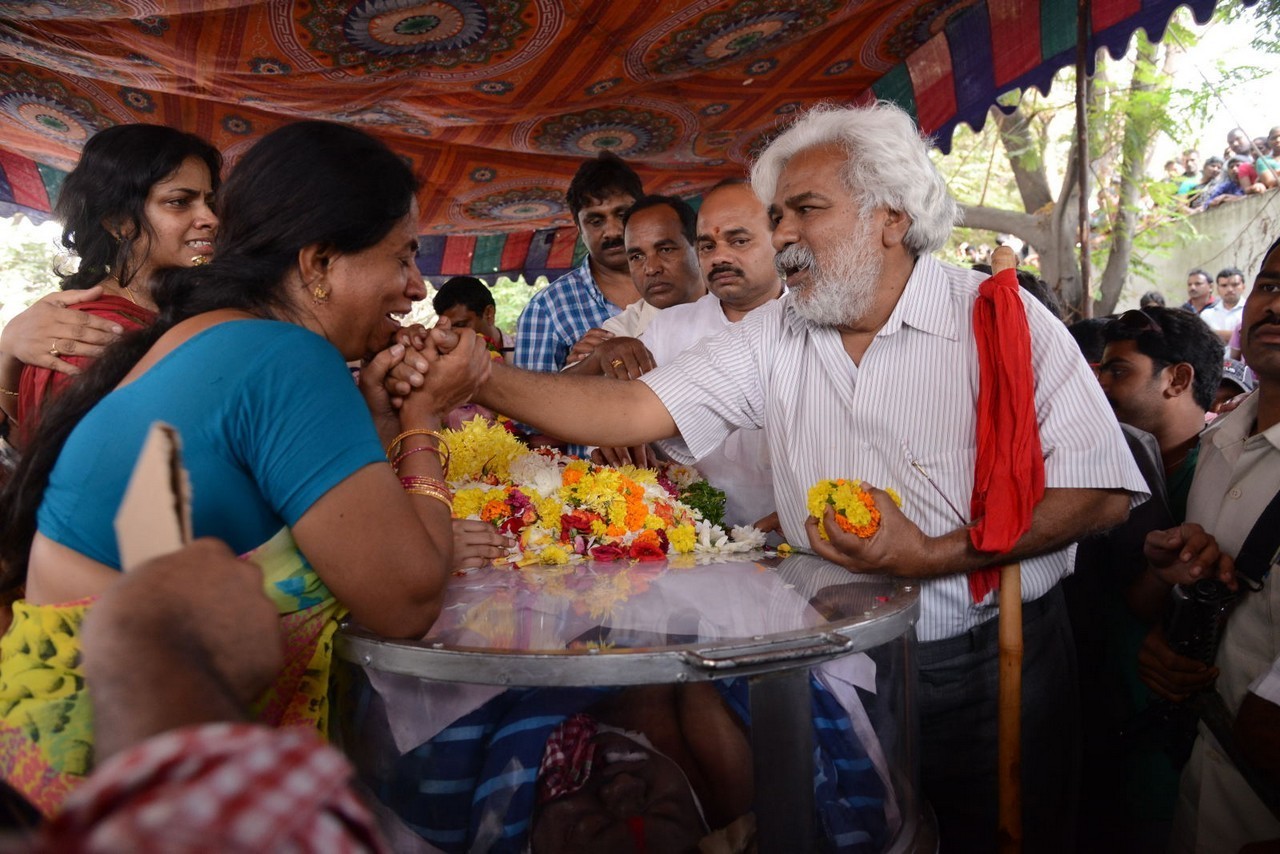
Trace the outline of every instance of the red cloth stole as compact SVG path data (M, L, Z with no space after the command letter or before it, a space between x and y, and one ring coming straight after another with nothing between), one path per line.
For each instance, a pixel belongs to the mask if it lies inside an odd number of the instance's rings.
M1044 494L1044 463L1036 415L1029 329L1015 270L1009 268L983 281L974 307L973 322L979 360L979 391L977 403L977 453L974 488L971 500L971 518L977 521L968 531L974 548L982 552L1000 553L1008 551L1030 528L1034 508ZM969 573L969 588L975 604L999 586L999 568L989 568Z

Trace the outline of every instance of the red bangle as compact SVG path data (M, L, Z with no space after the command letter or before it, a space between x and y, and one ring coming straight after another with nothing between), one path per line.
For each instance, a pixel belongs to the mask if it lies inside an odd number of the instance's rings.
M395 457L391 462L392 468L398 472L400 464L407 458L412 455L422 451L430 450L439 452L439 448L428 445L424 445L407 450Z

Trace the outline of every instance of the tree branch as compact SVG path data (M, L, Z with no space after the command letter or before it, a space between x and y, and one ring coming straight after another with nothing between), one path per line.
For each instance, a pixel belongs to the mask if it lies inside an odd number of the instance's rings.
M960 204L962 218L959 226L988 230L1012 234L1033 245L1043 245L1045 234L1040 218L1032 214L980 206L973 206Z
M1013 172L1016 184L1026 210L1030 212L1040 211L1054 200L1047 181L1040 147L1032 136L1028 117L1020 106L1008 115L993 106L991 113L1000 132L1000 138Z

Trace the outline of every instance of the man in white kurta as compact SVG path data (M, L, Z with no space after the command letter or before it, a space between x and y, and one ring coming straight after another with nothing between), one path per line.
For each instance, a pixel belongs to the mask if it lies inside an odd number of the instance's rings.
M711 292L695 302L665 309L640 338L658 366L668 363L694 343L723 331L783 294L784 287L774 265L768 217L764 207L745 181L726 181L706 193L698 214L696 247L702 274ZM712 485L726 492L725 521L726 525L753 525L767 531L776 528L775 504L767 437L764 429L736 430L717 448L695 460L681 442L672 440L657 443L664 452L681 462L694 464Z

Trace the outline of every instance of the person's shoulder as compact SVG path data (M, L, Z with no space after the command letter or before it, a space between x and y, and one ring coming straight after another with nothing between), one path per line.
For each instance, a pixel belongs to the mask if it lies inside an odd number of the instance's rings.
M1249 436L1257 416L1259 397L1256 389L1250 393L1230 412L1217 415L1202 431L1200 445L1202 453L1209 448L1215 448L1222 444L1227 444L1237 440L1242 441ZM1279 424L1269 429L1276 430ZM1218 434L1225 434L1220 440Z
M920 284L914 289L914 300L926 300L950 296L951 310L957 312L970 312L978 297L980 286L989 276L967 267L961 267L938 259L930 255L921 255L911 276Z
M557 293L569 290L579 290L585 287L596 288L596 284L589 265L589 261L585 259L582 263L553 280L543 292L553 292Z
M689 322L703 316L721 312L720 301L713 294L709 293L692 302L674 306L661 311L654 320L663 319L664 324L677 324Z
M922 275L939 276L943 277L953 293L976 297L979 287L988 275L976 270L966 267L962 267L939 260L930 255L923 255L917 262L917 268L921 269Z
M228 321L209 328L205 333L209 346L215 347L224 354L229 351L244 354L246 359L265 363L277 358L280 352L287 351L291 356L290 361L310 359L314 357L335 358L341 360L341 355L335 346L321 335L300 325L285 321L266 319L245 319Z

